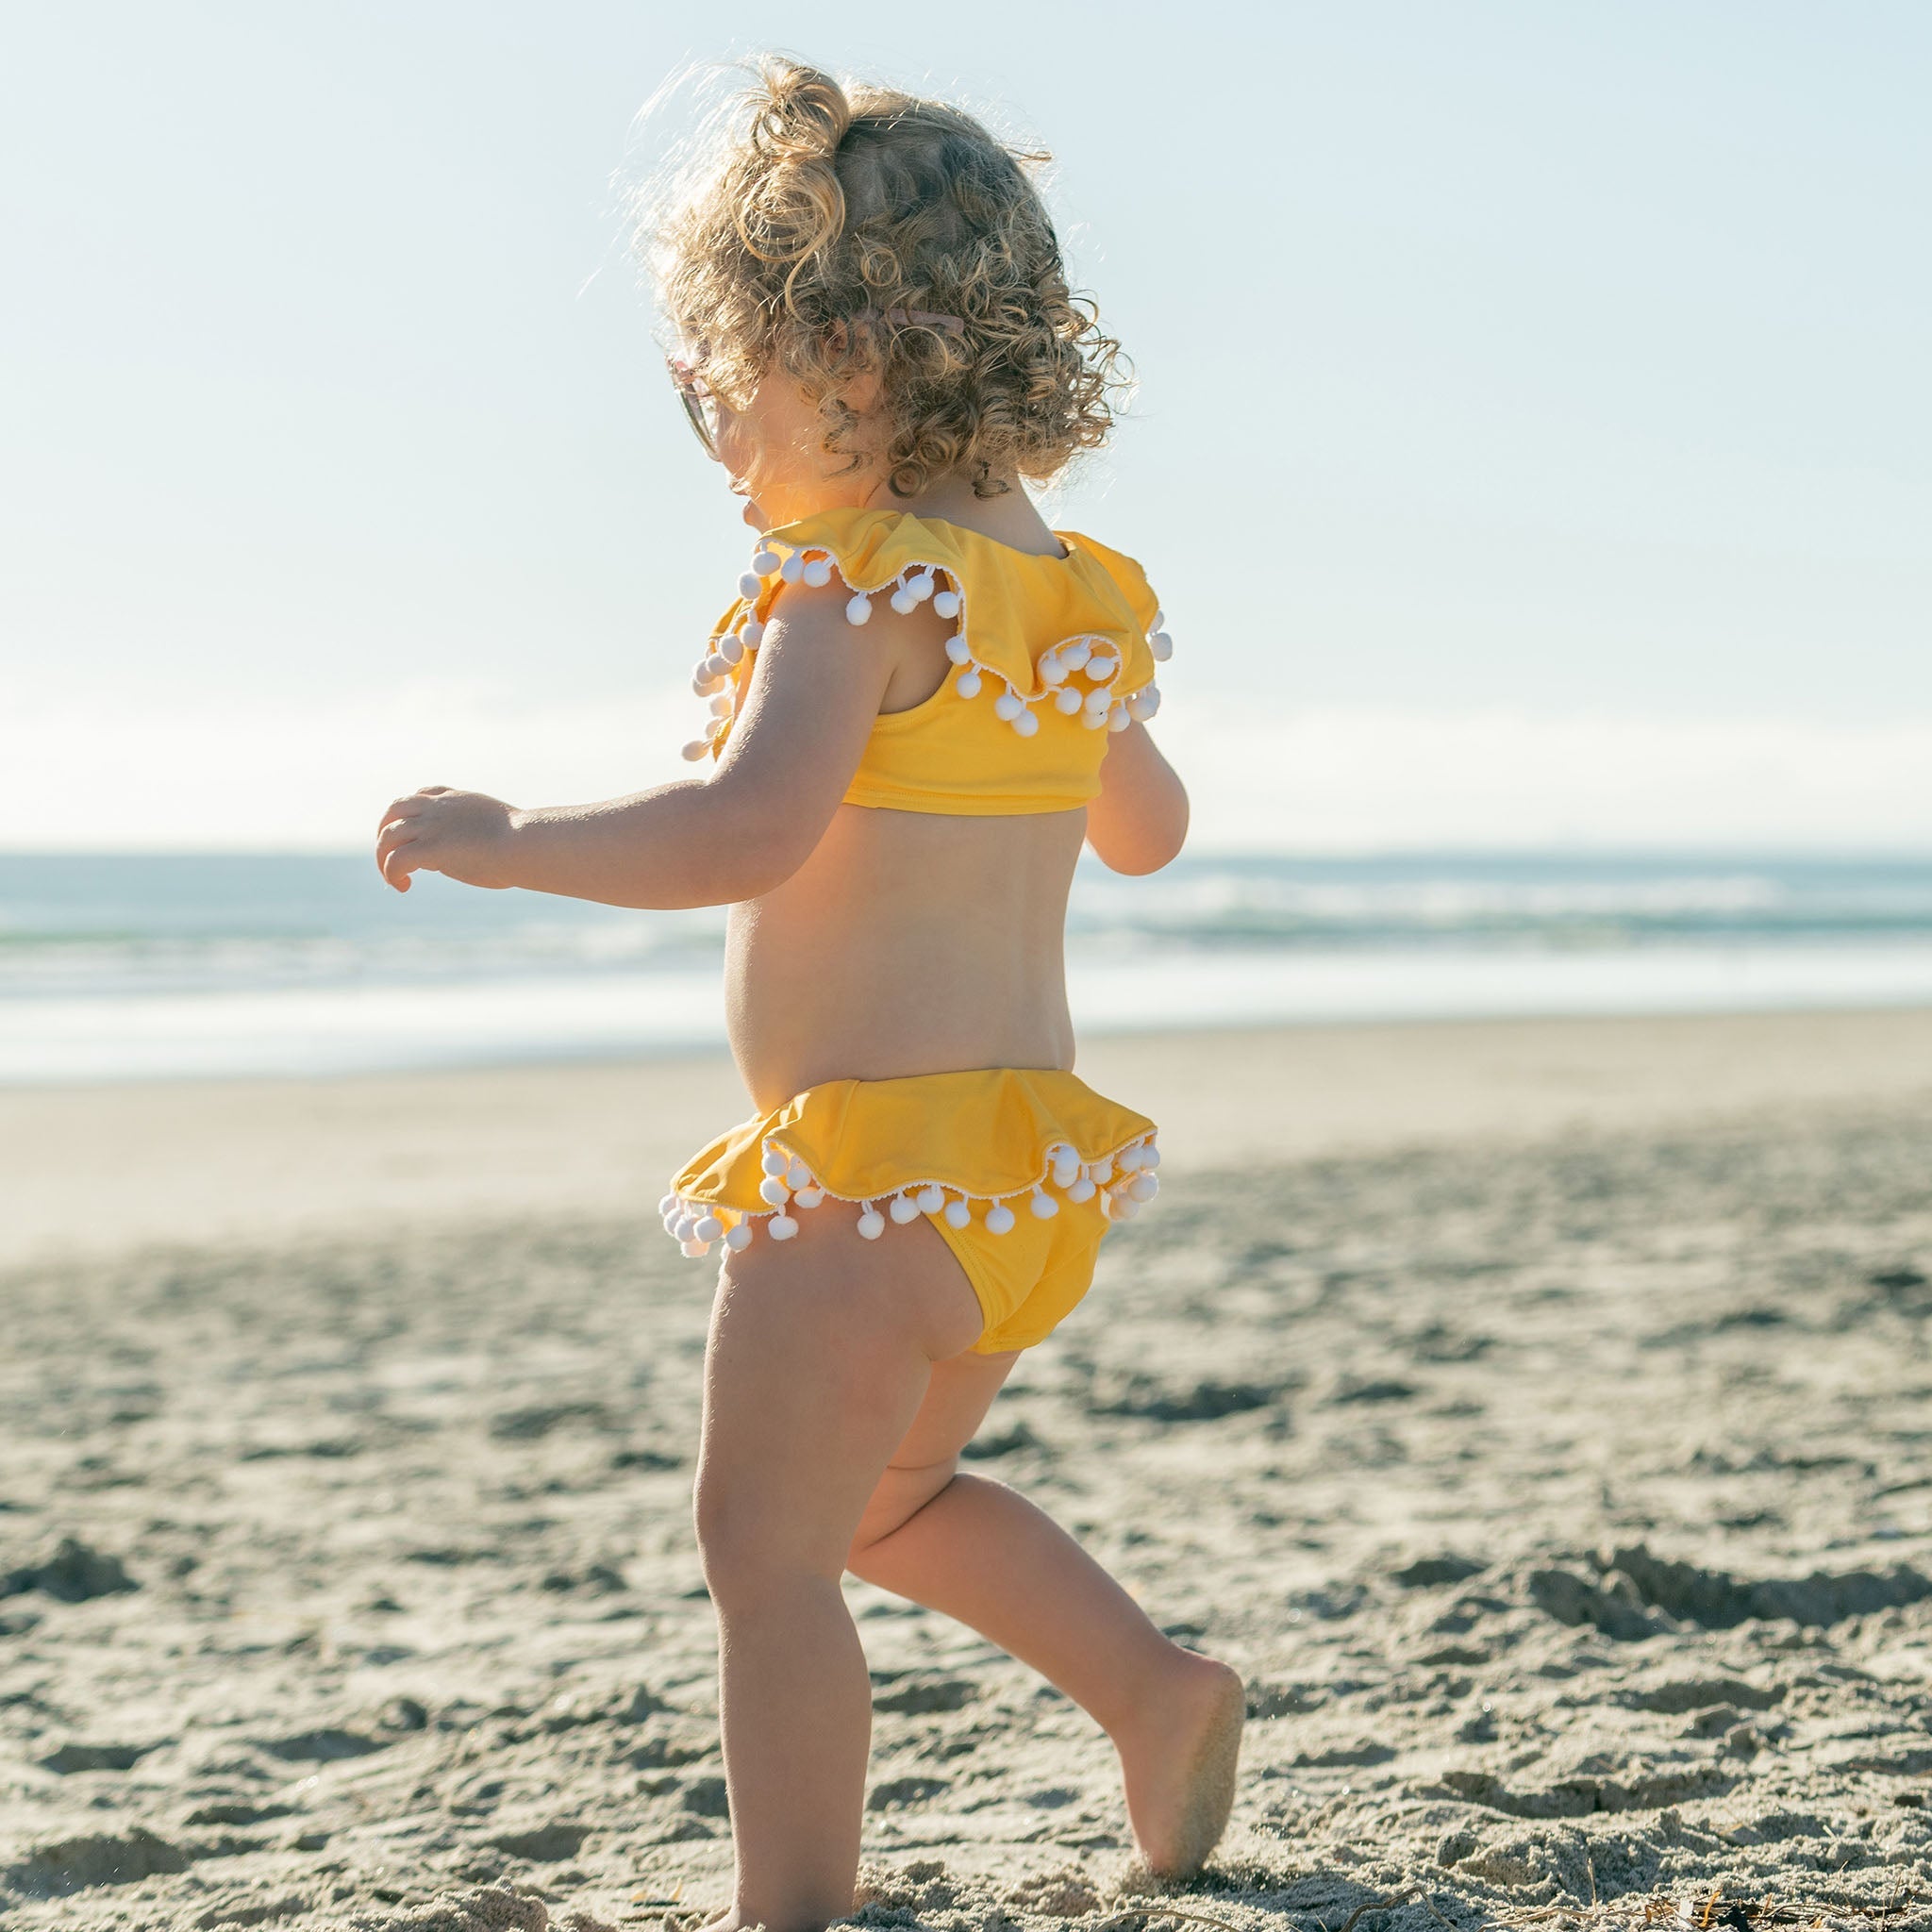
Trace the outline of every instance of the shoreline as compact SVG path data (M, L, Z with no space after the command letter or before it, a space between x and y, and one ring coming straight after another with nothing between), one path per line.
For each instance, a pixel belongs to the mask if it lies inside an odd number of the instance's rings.
M618 1216L647 1211L670 1171L750 1109L727 1056L702 1052L668 1058L562 1061L294 1079L267 1077L0 1089L0 1171L8 1177L0 1266L112 1253L136 1245L270 1241L521 1214ZM1773 1110L1847 1111L1932 1100L1932 1007L1701 1015L1354 1022L1094 1035L1081 1050L1081 1077L1158 1121L1169 1165L1186 1172L1474 1141L1519 1142L1559 1135L1657 1127Z

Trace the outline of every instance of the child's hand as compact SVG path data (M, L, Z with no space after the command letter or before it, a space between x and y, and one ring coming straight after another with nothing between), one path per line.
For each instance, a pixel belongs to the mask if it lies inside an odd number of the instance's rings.
M499 890L514 883L509 874L509 849L515 808L489 795L432 785L394 800L384 811L378 836L375 859L385 880L400 892L409 890L409 874L418 870L436 872L464 884Z

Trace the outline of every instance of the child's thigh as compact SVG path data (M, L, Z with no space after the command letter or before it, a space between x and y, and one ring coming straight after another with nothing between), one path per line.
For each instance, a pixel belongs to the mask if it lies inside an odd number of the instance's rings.
M984 1326L978 1301L951 1252L924 1220L892 1228L877 1242L858 1238L850 1209L829 1201L798 1216L801 1232L789 1242L759 1241L725 1258L713 1308L707 1357L697 1502L700 1533L713 1548L755 1549L770 1559L812 1561L838 1573L867 1500L921 1410L936 1361L968 1350Z

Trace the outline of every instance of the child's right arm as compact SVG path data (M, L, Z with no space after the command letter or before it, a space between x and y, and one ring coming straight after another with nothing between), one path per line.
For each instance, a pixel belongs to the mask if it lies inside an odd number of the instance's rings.
M1087 841L1105 864L1117 873L1138 874L1155 872L1170 862L1181 850L1189 824L1189 803L1184 787L1139 721L1110 737L1101 770L1102 791L1088 807Z

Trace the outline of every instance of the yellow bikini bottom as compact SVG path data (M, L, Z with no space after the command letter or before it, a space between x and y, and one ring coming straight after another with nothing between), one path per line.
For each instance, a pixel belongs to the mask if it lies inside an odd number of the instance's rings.
M721 1136L679 1170L660 1206L666 1228L691 1257L705 1255L713 1241L742 1250L761 1225L767 1238L783 1242L798 1232L797 1215L830 1198L858 1206L854 1239L877 1240L922 1213L930 1220L960 1263L981 1306L986 1326L974 1350L993 1354L1042 1341L1087 1292L1101 1240L1111 1223L1130 1218L1158 1191L1156 1131L1151 1121L1097 1094L1069 1072L1000 1069L824 1083Z

